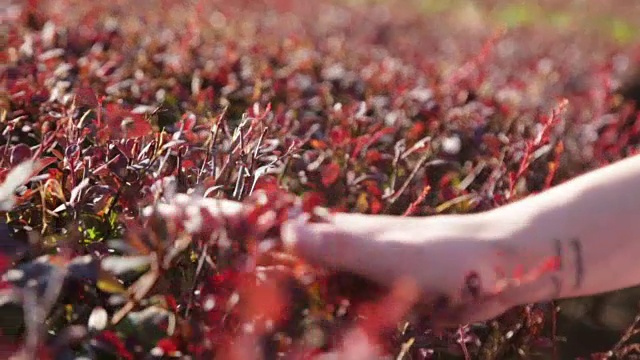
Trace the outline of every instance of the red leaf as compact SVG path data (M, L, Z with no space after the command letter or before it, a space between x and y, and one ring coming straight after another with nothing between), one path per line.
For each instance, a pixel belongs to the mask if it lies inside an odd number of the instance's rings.
M9 257L4 255L5 254L0 254L0 273L4 273L7 269L9 269L11 265L12 265L11 260Z
M121 338L112 331L105 330L96 336L98 340L103 342L111 346L115 350L116 354L123 358L127 360L133 360L133 355L129 352Z
M352 152L351 156L355 158L359 155L363 148L370 146L386 135L390 134L396 131L396 129L392 127L387 127L377 131L371 135L362 135L356 139L356 144Z
M188 113L183 115L176 125L184 131L187 132L193 131L193 130L197 123L196 118L193 114Z
M368 150L366 154L366 160L367 164L372 165L382 159L382 154L377 150Z
M414 142L420 139L421 138L425 135L427 131L427 127L425 123L423 122L417 122L413 124L413 125L407 132L406 137L410 142Z
M383 205L382 204L377 198L373 197L370 200L370 210L372 214L379 214L381 213L383 209Z
M330 186L336 182L340 174L340 166L336 163L331 163L323 167L321 173L322 180L322 184L326 187Z
M107 127L112 136L119 138L132 138L141 137L150 134L152 130L150 123L145 118L143 114L137 114L130 111L117 104L110 104L106 106L105 116L107 120Z
M179 349L179 347L177 343L177 340L173 338L164 338L160 340L159 340L156 346L161 349L162 349L163 353L168 355L171 356L176 353Z
M32 156L32 152L29 146L22 144L17 144L12 148L10 158L10 162L12 166L15 166Z
M76 104L79 106L83 106L87 107L94 108L98 106L98 99L95 93L92 88L88 87L80 87L76 92Z
M124 128L125 138L132 138L141 137L150 134L152 130L150 123L140 114L130 114L129 116L124 118L121 123L121 128Z
M369 194L374 196L377 197L382 197L383 193L376 181L372 180L368 180L370 181L365 181L363 184L366 190Z
M329 137L334 146L339 146L344 144L349 138L349 134L343 127L332 128L329 134Z
M315 139L311 139L309 143L312 148L316 149L323 150L327 148L327 144L324 142L320 140Z
M316 206L326 206L326 198L322 193L318 192L306 192L302 197L302 205L303 211L308 213L313 211Z
M177 302L173 296L168 294L165 294L164 297L167 304L167 308L172 311L177 311Z
M358 157L361 151L365 145L369 142L370 142L371 137L368 135L363 135L355 139L355 145L351 154L351 157L356 158L354 157Z
M497 156L500 154L501 148L503 144L502 143L496 135L492 134L484 134L483 137L483 143L486 147L489 153L493 156Z

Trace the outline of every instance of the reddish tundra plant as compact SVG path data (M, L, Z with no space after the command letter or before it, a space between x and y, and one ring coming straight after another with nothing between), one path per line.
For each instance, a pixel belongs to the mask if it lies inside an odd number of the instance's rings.
M1 229L0 352L5 358L105 359L190 358L198 359L327 358L366 359L384 355L400 359L461 358L499 359L555 351L555 305L542 304L519 307L491 322L435 331L429 321L432 309L423 307L410 283L385 290L361 278L314 267L287 253L279 233L283 221L307 214L311 221L326 221L322 210L415 216L483 211L542 190L585 171L638 151L640 116L634 104L617 95L624 74L640 59L635 48L620 48L609 42L596 50L577 41L574 33L546 35L527 28L510 31L470 30L382 4L370 7L274 0L265 2L199 2L194 6L171 1L98 5L92 2L52 2L49 7L34 1L10 7L1 74L0 205L6 220ZM623 356L634 349L624 346L635 332L633 327L613 351L600 357ZM522 280L540 273L506 274ZM553 258L538 271L554 267Z

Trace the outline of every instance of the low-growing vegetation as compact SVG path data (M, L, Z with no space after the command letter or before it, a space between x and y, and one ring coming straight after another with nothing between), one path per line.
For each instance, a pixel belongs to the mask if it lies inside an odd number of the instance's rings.
M248 359L373 358L379 354L399 359L483 359L588 357L586 352L563 352L556 303L521 306L492 321L437 332L430 327L429 313L417 311L402 287L386 290L355 276L313 267L283 251L279 226L289 218L308 212L314 221L323 221L318 206L334 211L420 216L485 211L536 193L589 170L636 153L640 143L639 82L632 77L640 56L633 23L634 1L621 1L606 14L586 8L575 19L596 13L606 27L584 34L589 21L571 22L576 6L559 9L550 1L555 27L534 18L546 5L535 6L536 12L492 0L486 8L467 4L449 8L428 1L419 6L412 2L198 1L159 0L135 2L27 1L10 5L4 14L0 107L0 204L4 215L0 238L0 352L2 358L41 359ZM598 350L593 358L628 358L633 352L634 323L626 321L618 343ZM246 205L231 217L213 199L235 200Z

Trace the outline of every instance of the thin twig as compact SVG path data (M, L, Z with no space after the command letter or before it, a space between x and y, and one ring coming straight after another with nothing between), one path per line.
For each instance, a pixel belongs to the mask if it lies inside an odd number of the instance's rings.
M25 342L24 355L26 359L35 359L42 335L46 332L45 321L52 308L56 302L62 289L63 284L67 274L67 268L61 269L55 266L51 269L51 275L48 281L42 300L38 302L36 286L32 287L27 287L24 292L24 307L25 325L27 329L27 333Z
M398 191L397 191L390 196L387 203L387 209L395 203L398 199L406 190L417 174L420 169L427 161L430 157L432 155L430 151L428 151L423 154L410 174Z
M185 311L185 318L188 318L194 299L194 294L197 287L198 283L197 281L203 268L204 268L205 260L207 256L208 248L208 243L205 243L201 250L198 262L194 276L192 286L190 287L190 291L187 305Z
M610 352L610 353L615 354L619 353L623 346L634 334L636 329L640 323L640 312L634 319L634 320L627 329L624 334L620 339L614 346Z

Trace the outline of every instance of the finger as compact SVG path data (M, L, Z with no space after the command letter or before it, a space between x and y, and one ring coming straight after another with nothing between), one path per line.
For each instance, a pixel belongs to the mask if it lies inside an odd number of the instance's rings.
M145 216L148 216L155 212L163 216L175 216L182 213L197 212L201 209L206 210L212 217L230 217L239 215L245 210L245 206L241 202L223 199L201 198L195 197L185 194L176 194L168 203L159 203L154 206L148 206L144 211Z
M243 203L237 201L222 199L202 198L201 206L207 209L208 212L214 216L233 216L241 214L245 207ZM183 203L183 205L187 206L193 203L193 199L184 197L180 199Z
M358 254L363 251L364 247L362 236L355 233L347 233L339 228L332 224L311 224L300 221L292 221L283 225L281 233L284 241L289 250L297 255L301 256L312 262L322 265L336 268L349 267L360 262L361 256Z
M402 229L405 233L409 233L415 230L421 233L425 231L424 219L412 217L403 217L387 215L373 215L354 213L336 213L331 216L330 221L336 227L350 233L366 235L374 235L386 231L397 229Z
M341 218L339 224L332 223L309 224L302 221L292 221L283 225L282 232L283 239L289 250L315 264L338 270L350 271L371 278L372 280L388 284L404 276L412 276L412 270L410 264L415 264L419 259L415 246L397 241L381 241L376 238L375 231L366 230L362 220L357 220L352 223L352 227L346 230Z
M404 235L398 236L393 240L403 241L407 242L410 238L413 242L421 237L417 236L407 236L407 234L421 233L425 230L423 222L416 218L412 218L384 215L371 215L355 213L337 213L329 216L321 223L330 224L331 226L324 227L313 225L306 225L309 216L304 216L297 219L300 226L310 226L327 235L342 234L349 236L359 236L367 239L365 246L369 246L369 238L372 241L381 241L382 235L385 234Z

